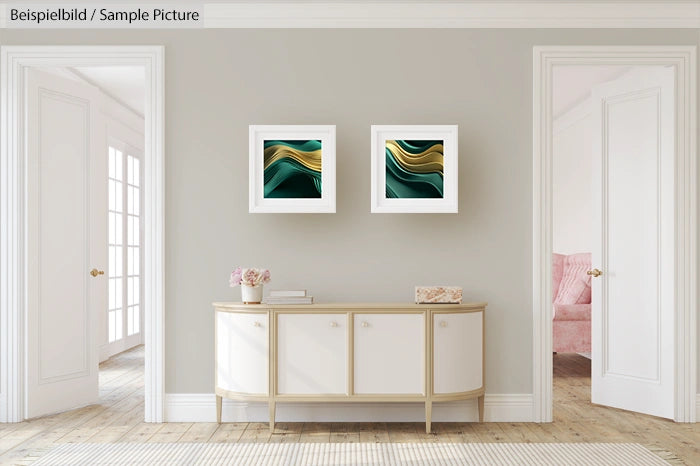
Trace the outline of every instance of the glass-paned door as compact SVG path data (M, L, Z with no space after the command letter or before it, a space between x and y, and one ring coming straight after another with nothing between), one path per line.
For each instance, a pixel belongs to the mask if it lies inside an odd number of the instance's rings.
M109 197L108 214L109 284L109 293L107 315L107 334L110 354L115 354L141 343L142 313L142 249L141 245L142 231L142 198L141 153L130 146L113 140L108 147L109 166L108 181Z
M141 250L140 177L140 159L131 155L127 155L127 182L126 187L127 193L127 210L126 214L127 224L127 268L126 278L127 282L127 316L127 335L131 336L140 332L140 307L141 301L140 297L141 279Z

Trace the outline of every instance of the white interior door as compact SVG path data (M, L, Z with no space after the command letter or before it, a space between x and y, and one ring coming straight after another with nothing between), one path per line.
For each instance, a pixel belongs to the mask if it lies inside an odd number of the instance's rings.
M674 92L674 69L670 67L637 67L620 78L596 87L592 93L594 126L593 143L593 267L602 270L602 275L592 278L592 399L593 403L669 418L674 418Z
M96 149L95 96L93 89L79 83L31 69L28 73L27 101L28 199L28 313L27 318L26 417L30 418L95 403L98 398L98 369L96 335L97 313L106 306L107 295L106 275L90 275L91 268L103 272L107 266L106 227L106 156L100 156Z

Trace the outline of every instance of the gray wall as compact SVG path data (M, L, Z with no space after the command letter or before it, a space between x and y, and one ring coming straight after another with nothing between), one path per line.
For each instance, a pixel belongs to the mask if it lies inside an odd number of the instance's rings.
M0 30L1 44L161 44L166 46L166 384L167 392L213 392L213 300L239 300L239 289L228 289L227 276L235 265L269 266L275 288L308 288L319 301L411 301L415 284L452 284L464 286L466 300L487 300L487 390L491 393L531 393L531 282L532 45L580 44L698 44L698 30L302 30L40 31ZM459 124L459 214L433 215L369 214L370 124ZM337 124L337 214L248 214L248 124Z

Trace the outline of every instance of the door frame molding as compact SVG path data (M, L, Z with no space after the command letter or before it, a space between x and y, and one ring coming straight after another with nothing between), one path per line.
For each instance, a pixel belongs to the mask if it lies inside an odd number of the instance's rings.
M676 367L674 420L678 422L696 422L697 350L697 187L696 46L535 46L533 50L533 298L532 306L533 326L533 422L552 422L553 361L552 356L552 269L551 264L552 244L552 160L553 114L552 97L553 85L552 68L557 65L667 65L676 67L676 89L675 232L675 298L677 305L675 311L675 347Z
M164 382L164 85L164 46L1 46L0 52L0 221L3 227L0 231L0 422L20 422L26 418L26 359L25 327L27 308L27 248L26 223L27 219L26 180L27 155L24 140L24 94L27 68L40 66L67 67L110 65L144 66L146 80L144 172L145 181L144 206L145 370L145 422L163 422Z

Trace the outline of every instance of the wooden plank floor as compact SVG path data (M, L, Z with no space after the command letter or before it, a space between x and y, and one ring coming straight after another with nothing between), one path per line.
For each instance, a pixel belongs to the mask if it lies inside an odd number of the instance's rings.
M143 348L139 347L114 357L102 364L100 374L101 402L96 405L15 424L0 424L0 464L28 464L56 445L69 442L633 442L670 452L687 465L700 465L700 427L696 424L679 424L663 419L590 404L590 360L575 354L558 354L554 356L554 422L547 424L521 423L433 423L435 434L424 434L424 423L278 423L275 432L271 434L266 423L178 423L148 424L143 422Z

